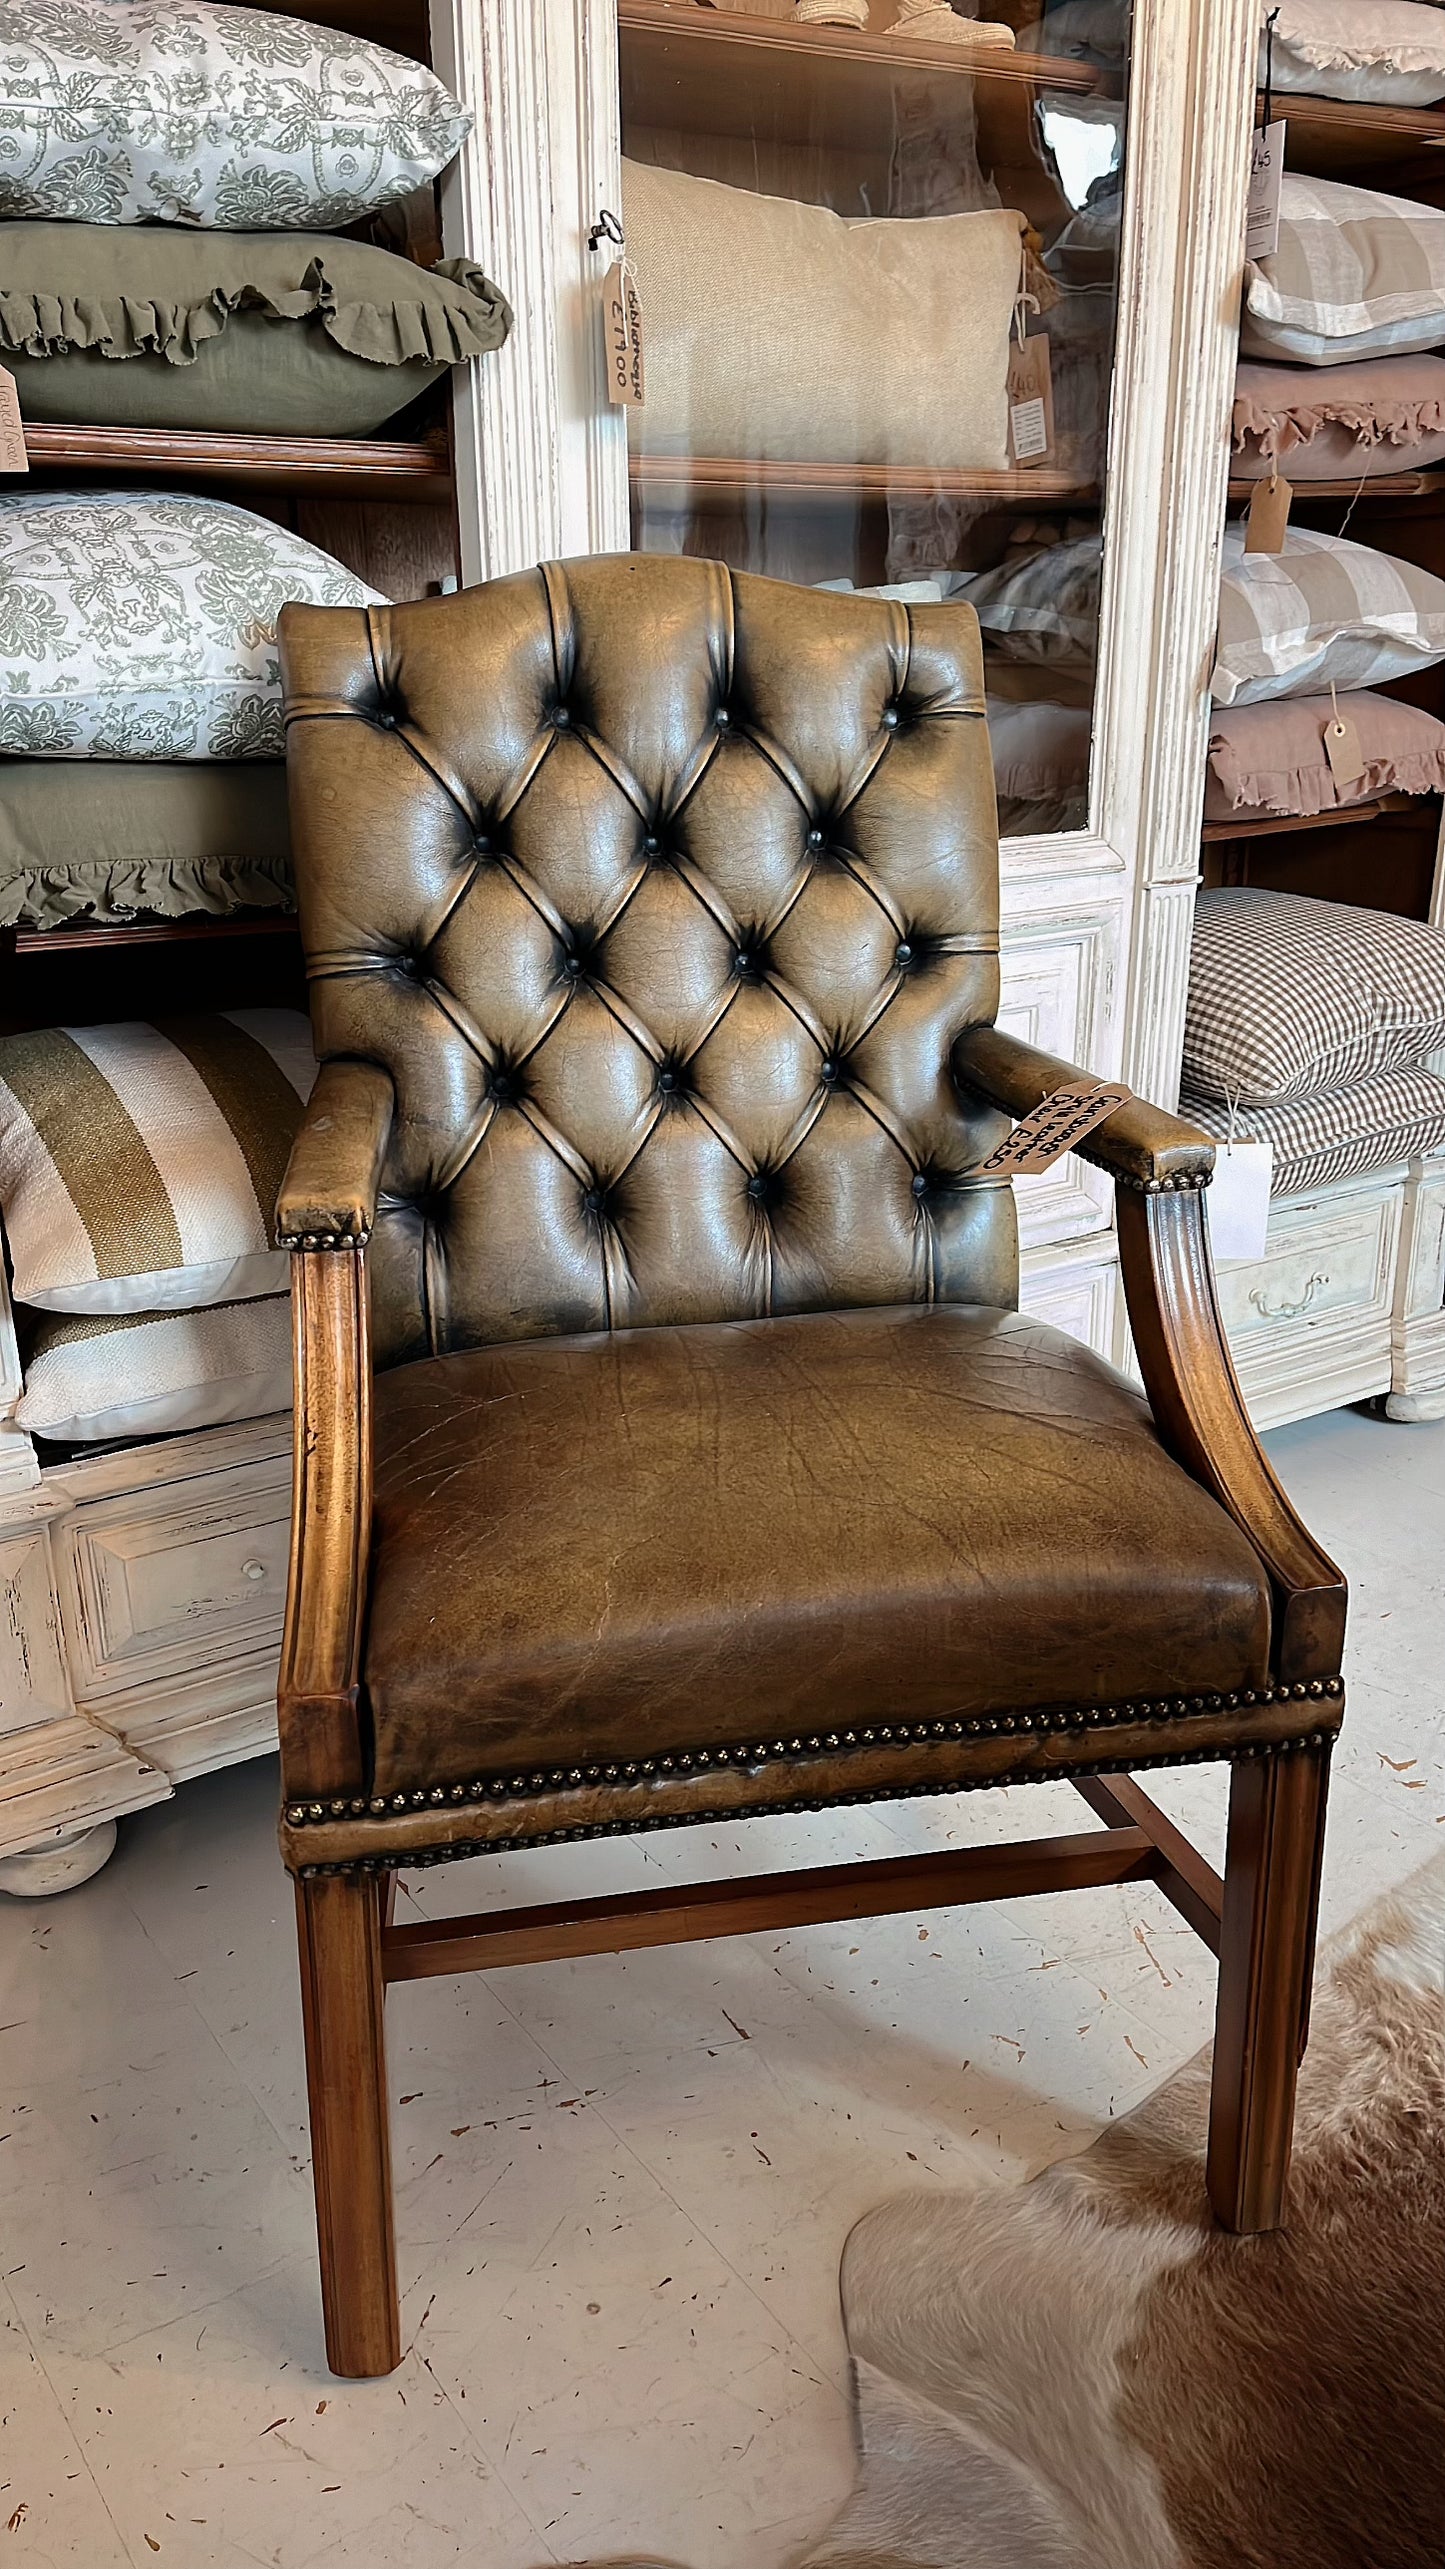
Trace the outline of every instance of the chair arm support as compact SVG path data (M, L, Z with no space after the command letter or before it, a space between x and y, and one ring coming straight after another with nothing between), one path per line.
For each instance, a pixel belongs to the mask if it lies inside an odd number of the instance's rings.
M278 1690L284 1792L288 1802L318 1794L355 1796L366 1788L366 1763L359 1709L360 1662L369 1566L372 1480L372 1397L366 1256L360 1241L349 1255L330 1253L346 1243L333 1238L292 1257L294 1400L292 1531L287 1601Z
M1130 1097L1077 1146L1078 1155L1102 1167L1127 1186L1151 1189L1204 1184L1214 1164L1214 1145L1207 1135L1170 1113L1143 1100ZM1089 1076L1078 1067L1024 1043L991 1025L970 1028L954 1045L953 1067L956 1078L1017 1119L1030 1113L1058 1089Z
M1300 1521L1267 1461L1245 1407L1220 1316L1204 1211L1204 1191L1214 1162L1214 1144L1180 1118L1132 1098L1085 1138L1079 1153L1110 1171L1118 1182L1117 1221L1126 1300L1138 1361L1159 1432L1178 1462L1221 1503L1249 1538L1270 1576L1275 1598L1274 1664L1277 1682L1307 1686L1339 1675L1347 1596L1345 1579ZM971 1029L953 1048L955 1077L1017 1118L1027 1114L1056 1090L1084 1073L989 1026Z
M378 1065L358 1059L335 1059L322 1064L293 1145L276 1207L277 1240L280 1247L344 1249L364 1245L373 1227L380 1181L394 1113L394 1092L389 1074Z
M1140 1369L1161 1437L1174 1456L1222 1505L1250 1539L1269 1574L1275 1595L1274 1671L1278 1682L1301 1686L1338 1677L1343 1646L1347 1592L1345 1580L1296 1514L1261 1448L1243 1400L1220 1316L1201 1188L1178 1191L1123 1189L1117 1199L1118 1234L1128 1313Z

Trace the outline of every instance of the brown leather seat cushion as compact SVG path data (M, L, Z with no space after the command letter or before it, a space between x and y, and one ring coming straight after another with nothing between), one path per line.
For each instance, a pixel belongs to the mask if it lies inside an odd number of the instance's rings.
M401 1366L377 1379L375 1560L365 1665L379 1793L513 1774L534 1764L634 1760L782 1731L1233 1689L1267 1683L1271 1601L1262 1565L1233 1521L1163 1450L1141 1397L1100 1360L1059 1332L1011 1313L956 1305L889 1308L513 1342Z

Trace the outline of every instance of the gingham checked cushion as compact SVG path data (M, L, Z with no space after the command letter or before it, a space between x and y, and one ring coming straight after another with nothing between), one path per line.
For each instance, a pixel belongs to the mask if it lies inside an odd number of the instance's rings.
M1277 356L1324 366L1376 354L1430 348L1445 342L1445 213L1431 205L1325 179L1287 173L1281 184L1279 244L1272 257L1249 264L1239 346L1246 357Z
M1281 553L1245 553L1243 531L1235 528L1225 535L1215 666L1210 690L1217 705L1248 704L1275 698L1368 688L1445 658L1445 582L1417 566L1342 538L1303 528L1290 528Z
M1292 1196L1445 1148L1445 1079L1420 1066L1384 1072L1351 1088L1272 1107L1243 1107L1233 1117L1235 1138L1267 1140L1274 1145L1273 1196ZM1218 1099L1185 1089L1181 1092L1180 1113L1223 1141L1231 1130L1230 1110Z
M1332 1098L1334 1092L1426 1059L1445 1045L1445 932L1411 919L1257 887L1202 889L1195 910L1182 1079L1193 1096L1250 1106Z

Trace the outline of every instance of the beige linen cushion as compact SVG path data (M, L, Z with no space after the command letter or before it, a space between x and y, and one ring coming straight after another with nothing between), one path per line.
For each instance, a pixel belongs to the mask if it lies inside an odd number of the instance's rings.
M644 451L759 460L893 464L953 469L1003 469L1007 463L1006 374L1010 323L1021 274L1023 217L1000 209L910 220L845 221L829 210L631 161L624 163L624 224L643 314L646 402L632 420Z
M1362 103L1423 107L1445 96L1445 28L1435 8L1413 0L1280 0L1273 30L1272 59L1266 39L1261 37L1260 78L1269 73L1275 89Z
M315 1067L308 1019L295 1010L255 1009L145 1023L26 1032L0 1040L0 1192L17 1300L52 1310L98 1314L185 1308L285 1291L288 1259L273 1247L273 1206Z
M1272 1195L1277 1198L1300 1194L1445 1149L1445 1079L1423 1067L1406 1067L1382 1073L1345 1089L1276 1106L1247 1106L1233 1115L1232 1128L1235 1138L1268 1141L1273 1149ZM1180 1092L1180 1113L1223 1141L1231 1132L1231 1110L1220 1101L1186 1088Z
M0 759L0 926L59 927L80 917L118 925L143 912L171 917L293 907L284 761L188 761L16 758Z
M1337 697L1297 697L1212 711L1205 820L1225 822L1242 816L1314 814L1363 802L1384 793L1445 793L1445 724L1419 707L1365 689ZM1362 773L1346 787L1336 781L1326 752L1325 733L1338 703L1338 713L1353 724L1365 764Z
M16 1412L18 1424L32 1434L62 1443L88 1443L187 1431L266 1416L289 1408L291 1401L291 1324L289 1295L190 1311L103 1316L35 1315L21 1331L24 1386Z
M1311 369L1282 364L1241 362L1237 370L1233 415L1234 474L1255 479L1281 464L1292 482L1326 479L1357 479L1424 469L1445 458L1445 357L1429 354L1376 357L1353 364Z
M1193 933L1182 1071L1190 1092L1248 1106L1283 1104L1358 1084L1386 1071L1420 1064L1445 1046L1445 932L1417 920L1258 887L1216 887L1198 893Z
M1248 264L1239 348L1248 357L1282 357L1311 366L1334 365L1376 355L1429 348L1445 342L1445 212L1425 203L1287 171L1281 185L1279 245L1271 257Z
M1216 657L1210 693L1223 705L1370 687L1445 658L1445 582L1412 564L1315 530L1290 528L1280 554L1245 553L1243 530L1232 527L1225 536Z

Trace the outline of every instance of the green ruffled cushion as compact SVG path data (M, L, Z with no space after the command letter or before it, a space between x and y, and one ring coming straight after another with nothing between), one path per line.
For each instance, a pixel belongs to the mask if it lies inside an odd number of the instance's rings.
M0 759L0 925L51 929L78 920L119 925L139 914L224 916L243 910L293 908L284 763Z
M369 244L321 234L208 232L37 222L0 223L0 360L16 378L23 417L39 422L318 435L362 435L383 426L449 367L502 345L513 317L505 298L472 261L449 260L430 270Z

